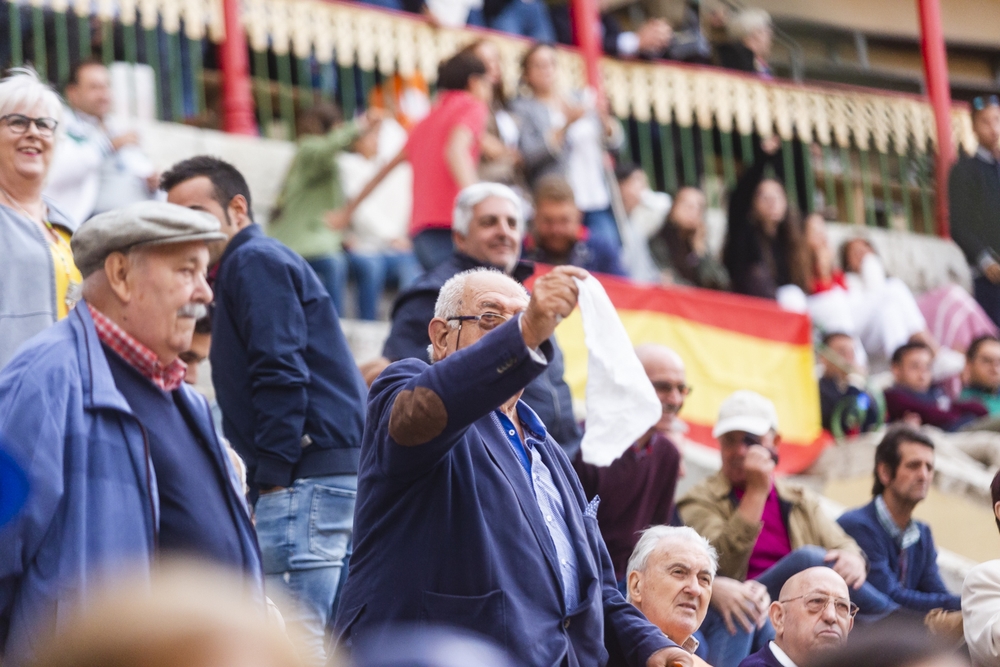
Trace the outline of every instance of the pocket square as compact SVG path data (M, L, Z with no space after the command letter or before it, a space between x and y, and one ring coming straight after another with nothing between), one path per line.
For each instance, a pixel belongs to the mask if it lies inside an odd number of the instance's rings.
M584 511L584 516L588 516L597 519L597 512L601 501L599 496L595 496L592 501L589 502Z

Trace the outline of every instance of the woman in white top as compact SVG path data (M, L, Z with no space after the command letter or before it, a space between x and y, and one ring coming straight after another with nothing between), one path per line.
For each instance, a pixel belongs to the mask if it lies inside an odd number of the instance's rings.
M584 224L594 236L600 237L617 246L621 245L617 223L611 208L612 197L608 177L611 162L606 150L619 148L624 140L624 133L619 123L595 100L591 90L567 97L558 89L556 71L556 52L551 46L539 44L529 49L522 61L522 79L526 91L510 105L520 127L520 146L529 187L541 177L555 172L567 179L573 189L577 207L584 213Z

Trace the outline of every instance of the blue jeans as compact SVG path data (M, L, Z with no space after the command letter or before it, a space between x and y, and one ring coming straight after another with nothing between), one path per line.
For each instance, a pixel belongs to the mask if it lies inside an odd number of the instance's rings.
M452 233L450 229L425 229L417 234L413 239L413 251L424 270L429 271L445 261L450 257L454 250L452 238Z
M292 604L291 608L281 608L286 620L302 627L305 635L303 646L310 664L323 665L326 654L326 628L335 615L342 572L352 549L353 519L357 488L357 475L330 475L296 480L290 488L260 495L255 506L256 526L262 557L267 591L280 590Z
M342 316L344 309L344 292L348 275L348 261L343 253L307 258L307 262L313 269L333 301L338 316Z
M730 634L721 615L711 605L706 616L695 637L701 642L696 654L713 667L737 667L742 660L752 653L756 652L774 638L776 632L768 619L762 628L747 633L737 622L735 635Z
M611 208L600 210L585 211L583 215L583 225L588 228L592 237L600 238L613 247L621 249L622 245L616 221L612 211Z
M361 320L377 320L379 298L383 291L387 280L396 280L401 291L409 286L421 272L421 268L413 252L401 252L389 250L381 253L347 253L350 269L356 283L358 316Z
M819 546L803 546L784 557L755 579L766 586L772 600L778 600L781 589L786 581L795 574L811 567L828 565L824 560L827 551ZM899 608L899 605L866 581L859 589L850 589L850 598L860 609L859 615L866 620L875 620L885 616Z
M509 4L495 17L490 21L489 28L526 37L539 42L553 43L557 40L548 11L547 4L542 0L510 0Z

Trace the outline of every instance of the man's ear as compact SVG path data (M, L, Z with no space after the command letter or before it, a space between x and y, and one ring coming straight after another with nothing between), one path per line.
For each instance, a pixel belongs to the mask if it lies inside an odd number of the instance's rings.
M635 570L629 572L627 578L627 590L630 602L637 606L642 603L640 589L641 573Z
M122 302L126 303L130 301L131 293L131 286L128 280L129 275L133 263L128 256L121 252L117 251L111 253L106 257L104 265L104 272L110 287Z
M1000 519L1000 501L998 501L998 502L994 504L994 512L995 516L999 521Z
M888 464L884 462L879 462L876 468L876 473L880 482L884 487L888 487L892 480L892 475Z
M773 601L769 609L769 617L774 628L777 637L782 636L783 632L784 616L785 612L783 604L777 601Z
M230 201L228 205L230 218L235 221L238 228L242 228L251 222L248 202L243 195L235 195Z
M432 360L437 361L442 359L447 355L448 349L447 337L452 329L448 322L440 318L433 318L428 326L428 334L431 342L432 350Z

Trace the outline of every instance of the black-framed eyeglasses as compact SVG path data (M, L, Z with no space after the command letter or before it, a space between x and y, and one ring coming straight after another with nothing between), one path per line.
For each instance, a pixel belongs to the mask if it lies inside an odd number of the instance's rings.
M676 390L682 396L686 397L692 391L692 387L682 382L681 383L661 382L653 382L653 387L657 392L670 393Z
M809 594L778 601L781 605L798 600L802 600L808 611L813 614L819 614L823 612L832 601L836 614L841 620L846 620L855 616L859 612L859 607L848 599L818 594Z
M507 321L510 317L492 312L486 312L479 315L463 315L448 317L446 321L458 321L458 335L456 339L456 349L459 349L461 330L462 323L469 321L476 321L480 329L486 332L490 331Z
M1000 96L994 95L990 95L988 96L977 96L972 101L972 106L975 112L981 111L988 107L995 106L1000 106Z
M24 115L15 113L0 117L0 121L5 122L14 134L21 135L27 132L31 124L34 124L39 134L44 137L52 137L59 123L56 119L49 117L32 118Z

